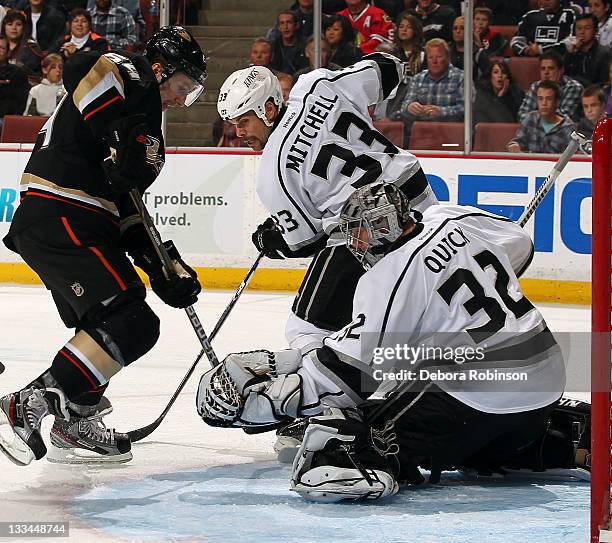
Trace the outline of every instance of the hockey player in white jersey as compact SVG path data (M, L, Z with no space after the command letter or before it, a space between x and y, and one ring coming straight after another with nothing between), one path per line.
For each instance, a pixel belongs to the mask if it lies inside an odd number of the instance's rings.
M394 57L380 53L367 56L352 66L337 72L321 68L301 76L291 91L287 104L283 104L279 81L269 69L256 66L237 71L230 75L221 88L218 101L218 111L222 118L235 124L237 135L254 150L263 151L256 182L257 193L271 216L253 235L253 244L271 258L306 257L315 255L293 305L293 313L287 324L286 334L291 347L304 347L343 327L351 320L351 306L354 290L363 269L350 254L339 237L337 227L340 210L355 188L378 180L395 184L410 198L415 208L421 211L437 201L417 160L412 154L397 147L375 129L368 113L368 107L392 96L402 78L402 64Z
M360 279L353 302L353 322L324 340L324 346L305 353L291 349L274 353L262 351L229 355L222 364L202 376L197 399L198 412L208 424L265 429L279 422L311 414L301 446L294 461L291 488L306 498L334 501L339 499L380 498L397 492L399 482L418 484L424 480L418 466L431 470L430 481L436 482L443 470L460 467L488 471L515 469L575 468L579 457L582 467L588 467L589 419L587 407L583 414L567 413L558 405L565 385L565 368L559 347L540 313L522 294L517 278L533 258L533 245L527 233L512 221L471 207L451 205L430 206L422 215L409 207L409 200L394 185L377 183L359 188L342 209L341 224L349 249L369 271Z

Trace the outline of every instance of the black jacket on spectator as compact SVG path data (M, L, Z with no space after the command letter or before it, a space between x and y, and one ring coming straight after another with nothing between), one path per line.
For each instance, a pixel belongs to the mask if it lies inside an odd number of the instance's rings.
M510 44L514 53L520 56L529 43L537 43L544 52L550 49L557 49L562 54L564 50L563 40L572 33L575 17L573 10L560 8L556 13L548 13L543 9L528 11L521 19L518 26L517 35L513 37Z
M66 31L66 22L65 15L58 10L48 5L43 4L41 16L37 23L36 40L43 51L50 51L53 46L57 41ZM28 19L29 24L32 25L31 8L28 6L24 11Z
M482 0L481 2L477 2L476 5L490 8L494 14L490 25L518 25L521 18L528 10L528 0Z
M87 42L79 49L75 52L98 51L106 52L110 50L110 47L107 40L102 36L96 33L91 32ZM71 34L67 34L55 43L52 49L54 51L58 51L66 61L67 58L61 48L64 44L70 42L72 36Z
M293 10L296 16L296 18L299 24L299 27L297 31L298 35L298 39L305 43L309 37L313 34L314 22L313 18L314 18L313 12L307 13L302 12L299 8Z
M486 72L490 64L490 57L485 49L479 49L475 44L473 47L473 56L474 60L473 67L473 78L475 82ZM451 64L459 69L464 70L464 51L458 51L455 43L450 43Z
M273 59L270 65L271 69L292 75L309 64L304 52L304 44L298 40L296 46L287 47L283 46L282 38L280 37L273 42Z
M330 62L338 65L344 68L349 66L360 60L363 55L362 51L352 43L346 42L340 44L336 51L331 53L330 58Z
M31 39L28 39L17 48L12 51L9 51L8 58L9 62L18 66L24 70L28 76L36 78L41 76L41 62L44 55L36 41Z
M23 114L30 88L25 70L12 64L0 65L0 118L10 114L19 115Z
M581 83L585 87L594 83L601 84L609 81L609 64L611 57L611 53L610 49L601 45L595 40L591 48L585 52L579 50L573 53L566 52L564 56L565 74Z
M433 38L441 38L449 42L452 41L452 28L454 20L456 17L455 11L450 7L445 5L438 5L437 9L432 12L425 14L418 8L410 12L421 20L423 25L423 29L424 41L426 42Z
M473 107L473 123L476 124L481 122L494 123L514 123L518 122L518 118L517 114L524 97L524 93L516 84L511 84L504 96L499 97L489 90L481 86L477 88L475 101Z

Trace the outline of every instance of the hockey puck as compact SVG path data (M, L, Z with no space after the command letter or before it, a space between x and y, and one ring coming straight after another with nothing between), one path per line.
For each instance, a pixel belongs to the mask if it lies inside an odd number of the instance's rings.
M5 370L5 366L0 362L0 374L2 374Z

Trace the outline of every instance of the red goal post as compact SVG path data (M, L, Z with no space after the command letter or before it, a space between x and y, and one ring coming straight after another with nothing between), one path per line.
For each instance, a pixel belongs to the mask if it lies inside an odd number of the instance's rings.
M604 118L598 123L593 138L592 187L592 334L591 383L592 417L591 524L591 543L612 542L612 533L610 523L610 499L612 456L612 415L611 408L612 360L611 321L612 315L612 118Z

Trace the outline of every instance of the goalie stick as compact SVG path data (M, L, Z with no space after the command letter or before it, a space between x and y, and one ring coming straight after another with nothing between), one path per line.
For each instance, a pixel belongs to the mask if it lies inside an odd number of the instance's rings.
M157 419L148 425L138 429L127 432L132 442L140 441L149 435L158 428L195 370L205 352L203 348L198 355L190 368L183 378L173 395L160 415ZM249 270L217 322L209 337L209 341L212 341L229 315L242 293L246 288L265 253L261 252Z
M571 135L571 140L567 147L554 165L552 170L547 177L544 183L536 193L531 201L527 206L517 222L520 227L524 227L548 193L556 180L569 161L579 148L584 148L590 141L583 135L574 131ZM373 424L388 407L388 402L398 398L403 390L401 386L394 390L386 400L382 402L368 417L368 423Z

